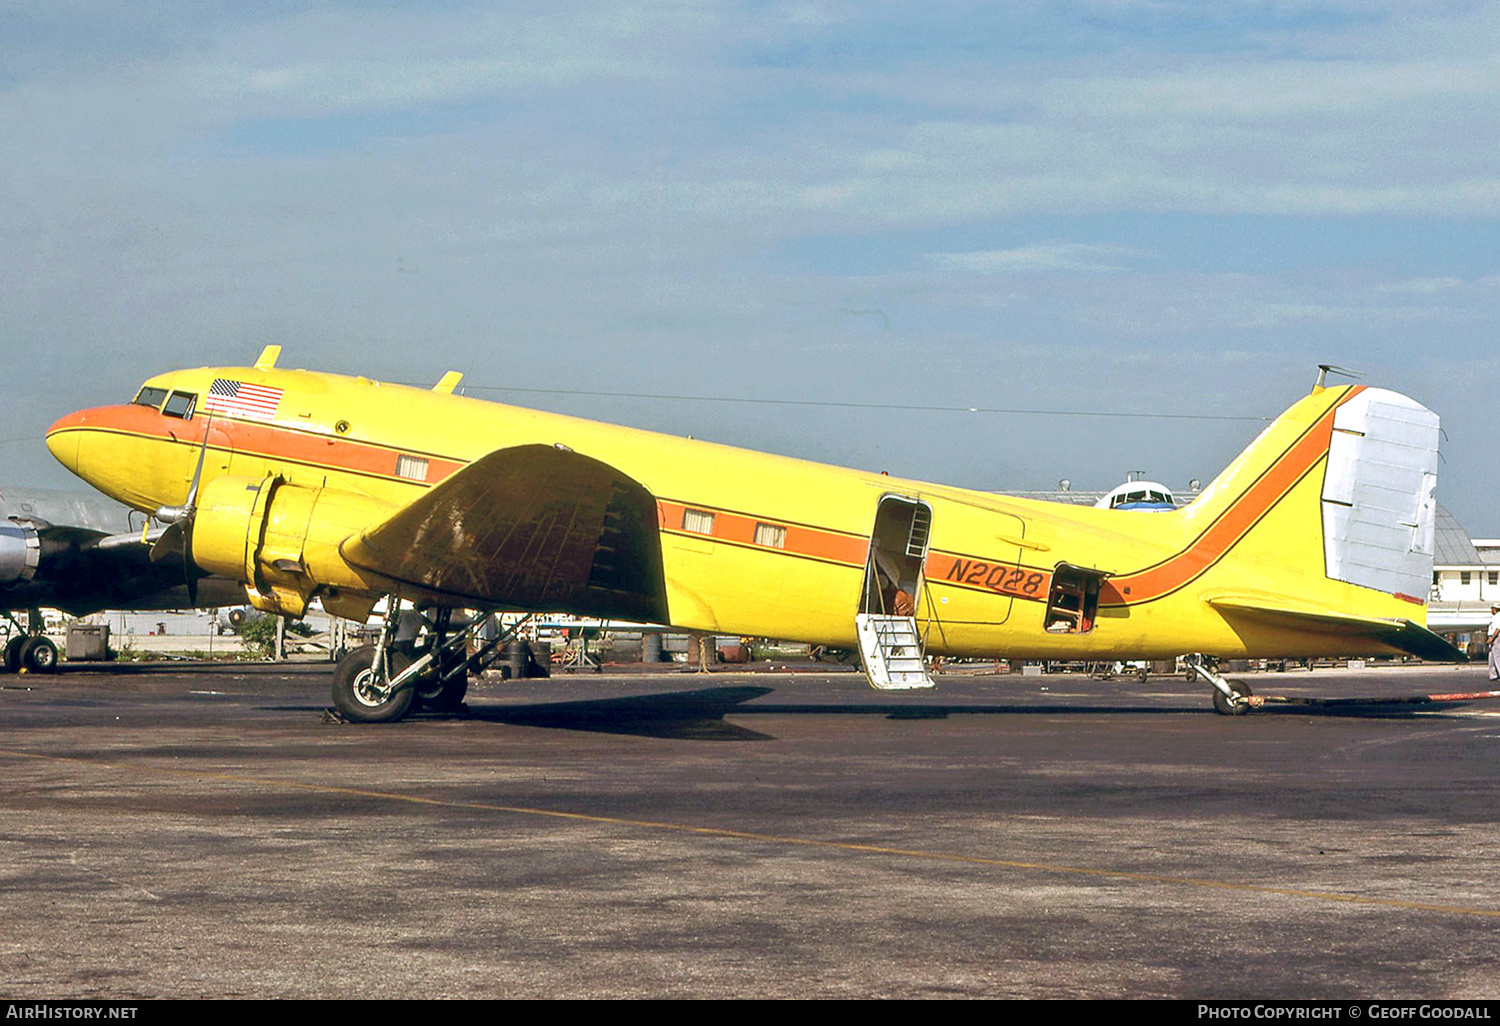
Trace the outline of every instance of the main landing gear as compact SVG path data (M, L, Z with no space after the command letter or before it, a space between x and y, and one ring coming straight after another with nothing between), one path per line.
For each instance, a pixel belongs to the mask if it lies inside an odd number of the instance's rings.
M392 597L376 643L350 651L338 662L333 675L332 696L334 706L346 720L363 723L393 722L416 710L450 712L459 709L467 692L469 673L488 665L503 645L531 618L526 618L469 654L470 642L478 636L487 618L479 617L454 630L451 609L436 609L428 619L429 631L419 648L395 640L401 604Z
M1218 674L1212 658L1196 654L1186 657L1185 663L1189 678L1198 677L1213 687L1213 703L1215 711L1223 715L1243 715L1253 708L1258 708L1264 704L1264 700L1254 695L1249 685L1239 681L1230 681Z
M23 670L29 673L56 673L59 661L59 653L55 643L40 633L43 620L39 610L30 610L24 626L9 612L3 614L15 631L5 643L0 653L3 657L3 671L9 673L15 673Z

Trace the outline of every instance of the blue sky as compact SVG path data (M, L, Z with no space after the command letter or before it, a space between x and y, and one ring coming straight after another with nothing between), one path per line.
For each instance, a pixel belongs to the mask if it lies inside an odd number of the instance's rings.
M1107 488L1138 469L1177 487L1212 476L1330 362L1417 397L1443 415L1446 436L1439 497L1475 535L1500 535L1500 488L1490 450L1500 428L1492 384L1500 375L1500 9L1485 3L1118 0L1068 3L172 3L0 3L1 326L4 483L66 486L39 435L63 411L126 397L146 375L174 367L249 362L268 341L284 345L283 363L426 384L455 367L473 394L911 476L992 489ZM867 403L824 407L633 398L646 394ZM892 410L893 406L1027 409L1034 415ZM1175 416L1083 417L1078 411Z

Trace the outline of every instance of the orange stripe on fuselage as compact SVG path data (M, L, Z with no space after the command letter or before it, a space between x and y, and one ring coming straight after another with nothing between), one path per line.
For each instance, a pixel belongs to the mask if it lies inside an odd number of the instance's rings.
M299 429L248 421L237 421L227 430L236 452L272 459L289 459L297 462L420 484L435 484L467 465L462 462L412 450L378 445ZM420 480L397 476L396 461L399 454L415 455L428 461L426 477ZM216 426L224 422L216 419Z
M659 529L672 534L753 547L771 553L784 553L852 567L862 567L867 560L869 538L824 528L667 499L658 499ZM711 535L684 529L684 514L690 509L713 514L714 519ZM785 529L784 548L755 544L755 534L758 523Z
M660 529L666 534L751 548L771 554L795 556L853 568L864 568L868 557L869 538L847 532L732 511L717 507L660 498L657 503ZM986 561L977 557L934 551L927 556L924 572L929 581L985 593L1038 601L1046 601L1052 575L1050 569L1005 562ZM758 524L776 525L785 529L784 547L768 546L754 542ZM707 533L685 529L684 522L688 509L713 515L712 530Z
M210 449L274 461L287 461L332 471L341 471L419 485L433 485L465 466L464 462L414 450L358 441L291 426L219 416L210 418L201 414L189 420L166 417L150 407L132 404L93 408L70 415L53 424L50 434L75 430L118 433L196 447L202 444L206 430L211 432ZM420 480L398 476L396 472L397 457L404 453L428 460L426 477Z
M1101 604L1114 606L1135 604L1161 598L1189 583L1225 556L1328 452L1336 409L1365 388L1356 386L1349 390L1311 425L1183 551L1156 565L1133 573L1117 576L1106 581L1101 596Z

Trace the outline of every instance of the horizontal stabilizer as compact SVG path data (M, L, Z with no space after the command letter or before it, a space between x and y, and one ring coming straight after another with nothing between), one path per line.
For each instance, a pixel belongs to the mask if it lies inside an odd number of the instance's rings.
M460 470L380 524L344 541L339 551L351 565L438 597L465 599L476 607L558 612L665 623L667 614L655 499L643 486L609 465L556 446L526 445L494 451Z
M1467 662L1467 655L1441 637L1413 621L1357 616L1331 611L1302 609L1273 605L1258 599L1231 597L1209 598L1210 605L1230 619L1241 617L1264 624L1302 631L1313 630L1342 635L1367 638L1423 659L1440 662Z

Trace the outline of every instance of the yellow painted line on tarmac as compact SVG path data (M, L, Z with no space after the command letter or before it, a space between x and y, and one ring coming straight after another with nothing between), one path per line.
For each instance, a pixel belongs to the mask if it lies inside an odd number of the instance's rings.
M579 813L523 806L455 801L389 792L169 767L158 767L0 749L0 756L112 769L123 772L149 773L300 790L313 793L357 797L415 805L503 813L793 846L1098 878L1299 898L1338 903L1500 919L1500 910L1356 895L1327 891L1027 861L774 834L623 817Z

